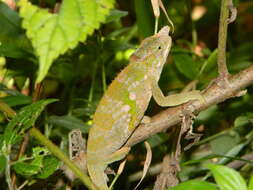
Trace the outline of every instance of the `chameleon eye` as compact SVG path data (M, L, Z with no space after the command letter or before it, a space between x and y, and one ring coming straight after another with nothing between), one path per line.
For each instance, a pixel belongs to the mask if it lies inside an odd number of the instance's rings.
M161 46L159 46L158 48L160 51L161 47Z

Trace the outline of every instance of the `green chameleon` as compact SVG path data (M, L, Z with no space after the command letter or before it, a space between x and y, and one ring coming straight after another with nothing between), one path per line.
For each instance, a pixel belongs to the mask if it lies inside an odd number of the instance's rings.
M127 155L130 150L130 147L124 147L124 145L135 129L140 124L152 96L160 106L174 106L196 99L201 100L203 98L197 90L184 93L176 94L165 97L158 85L158 82L172 44L171 38L169 35L170 28L166 25L156 34L143 40L140 46L132 55L130 59L130 64L120 72L118 76L114 80L109 87L102 98L94 115L93 125L89 133L87 149L87 165L89 174L93 182L98 188L100 190L108 190L107 181L107 177L104 171L110 163L123 159Z

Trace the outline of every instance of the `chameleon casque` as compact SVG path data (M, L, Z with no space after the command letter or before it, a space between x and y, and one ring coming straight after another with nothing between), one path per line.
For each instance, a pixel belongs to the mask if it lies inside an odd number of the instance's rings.
M159 87L158 82L172 44L172 40L169 34L170 28L166 25L156 34L143 40L139 48L134 52L130 58L130 64L122 70L110 85L101 100L94 115L93 125L89 133L87 149L87 165L89 174L93 182L98 188L100 190L108 190L107 181L107 177L104 171L110 163L123 159L131 149L128 147L124 147L124 145L135 129L140 124L152 96L160 106L175 106L197 98L199 100L203 98L197 90L184 93L170 95L165 97Z

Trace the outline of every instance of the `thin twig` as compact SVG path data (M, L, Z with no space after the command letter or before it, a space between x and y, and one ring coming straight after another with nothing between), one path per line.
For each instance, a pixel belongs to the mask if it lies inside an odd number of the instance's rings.
M15 189L12 183L11 177L10 166L10 156L8 156L10 155L6 156L6 160L7 162L5 170L5 173L6 181L8 185L9 190L14 190Z
M228 0L222 0L221 3L221 7L219 25L218 44L218 56L217 60L218 64L218 69L219 75L221 79L225 79L227 78L229 74L226 63L226 51L227 33L228 23L229 15Z
M20 185L17 190L21 190L24 186L28 184L29 181L27 180L23 182L24 183Z
M240 168L242 166L247 163L247 162L240 160L235 160L226 165L228 166L228 167L236 169ZM246 154L241 157L242 159L247 160L252 160L253 158L253 154L252 152L247 154Z

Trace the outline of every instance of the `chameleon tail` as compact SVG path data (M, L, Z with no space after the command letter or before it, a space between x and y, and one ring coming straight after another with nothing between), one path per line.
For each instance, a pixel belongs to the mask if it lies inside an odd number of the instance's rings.
M108 186L107 185L107 177L105 173L104 172L104 171L106 167L106 165L101 165L95 164L97 165L88 165L88 168L89 174L93 182L99 190L109 190Z

